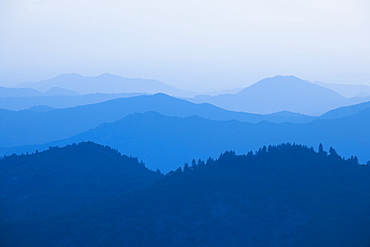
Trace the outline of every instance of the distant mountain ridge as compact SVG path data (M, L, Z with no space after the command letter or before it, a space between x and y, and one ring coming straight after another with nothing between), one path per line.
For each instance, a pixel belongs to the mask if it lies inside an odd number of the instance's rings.
M65 96L66 95L58 96L46 96L24 97L0 97L0 109L12 110L16 111L20 110L24 110L32 107L36 107L41 105L50 107L55 108L67 108L99 103L110 100L119 98L123 98L132 97L140 95L145 95L138 93L126 93L121 94L89 94L85 95Z
M364 102L362 103L349 106L344 106L330 111L320 116L320 119L333 119L356 115L365 110L370 108L370 101L366 102Z
M70 142L77 142L89 140L108 145L134 156L140 155L150 168L158 168L162 169L160 161L163 148L174 155L166 158L167 164L174 164L163 171L173 169L173 165L189 162L190 157L199 158L215 157L223 150L234 150L239 153L245 152L251 149L255 149L259 146L282 143L282 142L301 143L310 146L318 146L320 142L327 146L335 146L346 158L356 154L362 162L370 161L370 155L368 151L370 147L370 134L368 126L370 125L370 107L358 114L338 119L318 120L304 124L283 123L277 124L265 122L254 124L235 121L217 121L200 118L195 116L186 118L168 117L154 113L138 114L130 115L123 119L113 123L105 124L62 142L60 146Z
M30 88L14 88L4 87L0 87L0 97L30 97L41 96L42 94L42 93L34 89Z
M0 87L0 98L9 98L13 97L18 98L27 97L31 97L52 96L75 96L79 95L79 94L70 90L54 87L50 89L45 92L41 92L31 88L18 88Z
M34 98L35 97L56 96L75 96L79 95L79 94L70 90L67 90L62 88L54 87L44 92L41 92L31 88L18 88L0 87L0 98L19 98L30 97Z
M43 96L76 96L80 95L80 94L71 90L66 89L58 87L52 87L43 93Z
M64 109L55 109L48 107L36 107L28 110L15 112L14 111L0 110L0 148L0 154L20 153L30 151L47 149L51 145L65 145L69 142L90 141L96 141L106 145L111 145L119 140L130 142L130 137L123 135L137 124L137 133L147 133L143 130L153 128L152 124L158 122L158 129L152 129L156 133L164 133L157 138L161 138L174 135L174 139L179 138L179 143L190 138L192 143L201 142L196 137L203 138L204 146L211 148L206 153L215 155L222 150L226 150L230 147L239 152L239 147L252 148L262 145L283 142L297 142L315 146L321 141L327 145L337 146L342 153L348 155L356 154L363 159L367 158L366 150L366 138L370 138L365 132L361 134L357 132L362 129L366 130L368 121L366 113L370 107L369 103L361 104L337 109L315 118L288 112L280 112L269 115L250 114L241 112L232 112L207 104L196 104L162 94L150 96L138 96L130 98L122 98L96 104ZM168 129L164 130L160 128L161 124L165 126L171 116L181 118L193 117L189 120L180 120L168 125ZM140 114L127 117L131 113L159 112L161 117L154 114L144 115L151 120L144 121ZM179 161L173 160L171 164L186 162L186 157L200 155L201 152L185 154ZM103 126L111 126L106 123L112 123L111 129L117 130L117 134L113 132L107 138ZM132 146L133 155L147 157L141 153L135 153L145 145L139 142L142 147ZM171 130L171 126L182 126L183 122L189 122L182 128L178 128L178 133L166 132ZM134 122L126 128L121 130L118 123L125 123L130 119ZM154 160L160 158L160 153L147 154ZM123 146L119 143L113 148L117 148L124 152ZM149 145L156 145L155 141L151 142L143 141ZM362 143L365 145L352 145L350 139L355 143ZM356 118L360 114L360 119L346 121L347 118L352 119ZM90 129L95 130L87 134L81 135ZM184 136L185 130L190 131L188 136ZM212 141L207 145L207 137ZM122 135L120 139L111 138ZM148 138L154 135L148 132ZM138 139L146 137L141 134ZM193 126L191 130L187 130L189 126ZM208 133L209 128L214 133ZM340 131L340 127L346 131ZM132 135L136 132L131 130ZM222 134L219 138L215 136ZM179 154L174 156L180 158ZM346 135L355 132L351 135Z
M211 92L194 97L197 93L180 90L155 80L141 79L130 79L106 73L96 77L90 76L83 76L76 74L63 74L51 79L43 81L19 84L22 86L32 87L42 91L49 90L41 95L34 92L30 98L28 94L23 95L29 97L0 97L0 108L12 110L23 110L34 106L41 105L49 106L55 108L63 108L96 103L115 98L146 94L164 93L173 96L184 98L195 103L209 103L222 108L233 111L239 111L258 114L268 114L278 112L291 112L314 116L318 116L330 110L341 107L360 103L370 101L370 97L364 92L360 95L363 97L347 98L336 92L325 87L298 78L293 76L278 76L264 79L246 88L242 88L222 91L230 93L217 94L217 92ZM77 91L84 95L76 95Z
M325 83L317 81L314 81L313 83L330 89L344 96L349 98L354 97L369 97L370 95L370 86L367 85L339 84Z
M293 76L277 76L264 79L250 86L235 94L224 94L216 96L198 96L188 100L199 103L206 102L228 110L267 114L276 112L285 111L317 116L337 107L363 102L367 98L359 99L354 99L350 100L336 92L324 87L303 80Z
M33 152L37 149L43 150L50 146L62 146L72 142L92 141L113 147L123 153L133 156L140 156L150 169L160 169L165 172L176 168L193 158L197 158L217 157L222 150L235 150L238 154L265 145L273 145L284 142L299 143L310 146L317 146L321 143L327 146L335 146L346 158L356 154L362 163L370 160L370 142L369 144L370 134L368 126L370 125L370 107L357 114L337 119L320 119L304 124L262 122L254 124L232 120L228 121L218 121L206 119L196 116L182 118L166 116L153 112L131 114L115 122L102 124L97 127L79 134L73 137L40 145L4 148L0 150L0 154L5 154Z
M208 104L197 104L168 96L164 94L157 94L155 95L146 95L127 98L121 98L94 104L63 109L50 110L39 112L33 110L15 111L0 110L0 123L2 127L0 130L0 147L26 145L35 144L39 144L66 138L76 135L91 128L94 128L103 123L116 121L132 113L144 113L149 111L153 111L170 116L187 117L195 115L215 120L236 120L255 123L261 121L284 122L290 121L295 122L306 122L313 119L307 116L293 114L289 116L281 116L278 114L271 116L228 111Z
M164 93L177 96L185 96L194 95L194 93L184 91L168 85L156 80L135 78L127 78L107 73L96 76L84 76L74 73L70 74L62 74L48 80L36 82L28 82L19 84L19 86L25 86L40 90L48 90L53 87L57 87L77 92L81 94L89 94L102 93L107 94L130 93L143 93L147 94Z

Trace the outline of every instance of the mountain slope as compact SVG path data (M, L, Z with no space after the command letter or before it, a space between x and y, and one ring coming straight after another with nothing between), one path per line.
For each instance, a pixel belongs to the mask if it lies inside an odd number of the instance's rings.
M0 103L1 109L13 110L16 111L28 109L32 107L41 105L48 106L54 108L66 108L86 105L91 104L95 104L114 99L121 98L132 97L137 96L143 94L137 93L130 93L126 94L89 94L85 95L65 96L45 96L23 97L0 97Z
M6 157L0 160L0 208L1 214L0 221L21 219L44 218L59 214L70 213L92 204L108 199L117 198L132 188L152 182L161 175L149 170L136 159L125 156L110 148L89 142L71 145L61 148L51 148L44 152L27 155Z
M31 88L16 88L0 87L0 98L5 97L30 97L41 96L42 94L42 93L38 91Z
M280 115L267 116L227 111L208 104L196 104L162 94L158 94L151 96L141 96L126 98L115 99L101 103L89 105L43 112L34 112L26 111L12 112L3 110L3 116L0 115L0 147L25 145L46 143L55 140L67 138L97 126L105 122L112 122L120 119L129 114L140 112L155 111L165 115L183 117L198 115L202 117L217 120L227 120L234 119L242 121L254 122L265 121L281 122L288 121L304 122L312 120L307 116L278 116Z
M79 94L73 91L57 87L54 87L50 89L43 93L44 96L75 96L79 95Z
M340 106L345 103L346 98L339 94L331 90L309 82L300 79L293 76L276 76L276 77L264 79L248 87L236 94L225 94L212 97L208 96L196 97L191 101L196 102L207 102L226 109L240 111L265 114L282 111L288 111L311 115L319 115L327 111Z
M254 124L235 121L215 121L201 118L196 116L184 118L164 116L154 112L130 115L116 122L103 124L98 127L67 139L37 146L29 146L6 148L1 150L1 154L32 152L37 149L42 150L50 146L57 145L61 146L72 142L91 141L110 146L128 155L141 158L150 169L157 169L166 172L188 162L193 158L199 158L216 157L224 150L234 150L238 153L243 153L249 150L258 148L263 145L278 144L283 142L300 143L311 146L317 146L322 142L326 147L335 146L340 153L347 157L357 155L362 163L370 159L369 148L370 150L370 131L368 127L370 123L370 108L356 115L338 119L317 120L306 124L299 124L287 123L277 124L265 122Z
M33 97L58 96L74 96L79 95L78 93L68 90L61 88L54 87L43 93L31 88L16 88L0 87L0 98L6 98L4 99L13 98L18 98L30 97L35 98Z
M324 114L319 117L321 119L332 119L341 118L345 117L359 114L360 112L369 108L370 108L370 102L366 102L362 103L354 105L341 107L330 111Z
M328 154L323 151L317 153L312 149L297 145L286 144L261 148L258 152L245 155L237 155L233 152L225 152L216 160L199 161L170 173L154 183L124 194L120 198L103 200L100 204L82 207L77 213L45 218L32 217L30 221L22 220L3 222L0 226L1 239L10 246L139 246L185 246L209 246L222 247L226 246L285 247L332 246L344 247L351 246L367 247L370 243L369 235L370 203L370 170L368 166L359 166L355 159L343 160L332 148Z
M214 121L193 117L183 119L163 116L153 113L131 115L124 119L110 124L103 124L97 128L81 134L69 140L74 141L91 140L112 146L130 155L142 157L149 167L168 170L189 161L190 157L197 158L215 157L223 150L234 150L241 153L251 149L255 149L263 145L276 144L284 142L301 143L312 146L317 146L320 142L327 146L335 146L346 158L356 154L364 162L370 159L369 151L370 145L369 141L370 137L370 108L359 114L345 118L330 120L318 120L305 124L294 124L290 123L276 124L264 122L256 124L244 123L233 121ZM172 154L170 157L166 157L163 163L172 165L164 169L161 162L161 155L163 149Z

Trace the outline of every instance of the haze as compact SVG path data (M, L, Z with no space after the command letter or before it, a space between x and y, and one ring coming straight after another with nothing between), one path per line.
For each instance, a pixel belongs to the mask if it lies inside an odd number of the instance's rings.
M107 72L127 77L156 79L181 89L202 91L241 87L247 86L262 78L279 74L297 76L307 80L349 84L370 84L370 74L367 70L370 66L370 4L365 0L300 0L218 1L202 0L179 1L159 0L155 1L79 0L50 1L46 0L0 0L0 86L10 86L20 82L47 79L62 73L78 73L84 75L97 75Z

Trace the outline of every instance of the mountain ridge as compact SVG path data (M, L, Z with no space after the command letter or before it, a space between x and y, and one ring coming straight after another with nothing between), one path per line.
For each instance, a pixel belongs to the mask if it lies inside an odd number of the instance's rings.
M280 143L301 143L308 146L317 146L321 143L326 146L335 146L339 152L348 157L356 154L362 163L370 159L369 151L370 145L367 141L370 137L370 133L367 127L370 123L370 107L358 114L337 119L319 119L305 124L260 122L255 124L233 120L223 121L218 121L206 119L196 116L184 117L166 116L153 112L131 114L121 119L111 123L103 123L97 127L69 138L40 145L5 148L0 149L0 154L6 154L32 152L36 149L42 150L50 146L62 146L73 142L92 141L113 147L123 153L133 156L140 156L150 169L159 169L166 172L194 158L206 159L208 157L216 157L224 150L235 150L238 154L265 145L274 145ZM172 154L163 157L163 152Z
M244 112L269 114L275 112L284 111L288 111L300 113L313 116L318 116L330 110L346 105L362 102L368 100L365 98L349 99L332 90L298 78L293 76L277 76L263 79L257 82L235 94L226 94L215 96L197 96L188 100L198 103L205 102L210 103L225 109Z
M110 94L115 93L143 93L147 94L164 93L179 96L186 96L193 95L194 93L181 90L157 80L136 78L127 78L106 73L96 76L84 76L74 73L69 74L65 73L50 79L36 82L30 82L20 83L19 86L25 86L45 91L50 89L53 87L58 87L77 92L81 94L85 94L106 93Z
M234 119L249 122L257 122L270 120L276 122L292 121L299 122L306 122L312 119L307 116L296 115L290 116L281 116L277 115L269 116L228 111L209 104L197 104L163 94L158 94L154 95L148 95L125 98L114 99L100 103L63 109L57 109L45 112L17 111L0 111L0 114L4 114L0 119L2 127L0 130L0 146L15 146L33 144L39 144L70 137L79 133L95 127L104 122L112 122L120 119L129 114L140 112L156 111L165 115L183 117L194 115L198 115L202 117L217 120L227 120Z
M316 152L313 148L291 143L265 146L238 156L234 151L224 151L215 159L193 161L163 176L152 172L140 173L145 170L135 159L118 156L126 162L116 162L117 153L107 147L103 148L96 143L73 144L63 149L53 148L43 153L10 157L0 160L0 177L9 174L9 162L16 171L26 173L21 177L15 172L0 181L0 187L9 193L0 198L3 217L0 218L0 238L5 246L122 246L126 247L159 246L210 246L221 247L225 246L286 247L339 246L369 246L369 220L370 197L368 192L370 185L370 171L368 165L359 165L356 158L344 159L331 147L328 152L321 148ZM142 182L147 176L153 181L128 189L124 178L136 178ZM104 164L96 156L105 157L114 164ZM58 158L61 151L69 158L60 163ZM46 181L51 180L48 186L42 186ZM86 147L80 155L81 146ZM69 209L71 203L78 204ZM106 166L108 171L100 172ZM104 195L105 190L111 197ZM130 167L135 169L126 171ZM82 176L86 173L91 176Z

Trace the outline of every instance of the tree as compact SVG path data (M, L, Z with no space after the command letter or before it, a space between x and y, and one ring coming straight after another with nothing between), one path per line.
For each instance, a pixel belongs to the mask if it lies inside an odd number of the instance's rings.
M353 161L355 165L359 165L359 162L357 156L354 156Z
M324 156L327 156L327 152L325 151L324 150L322 143L319 144L319 149L318 153Z
M339 157L338 153L336 151L333 147L330 147L329 150L329 155L333 157Z
M184 172L189 171L189 167L188 163L185 163L184 166L183 170ZM195 160L193 160L194 162L195 165Z
M191 163L191 166L194 167L196 166L196 162L194 158Z
M323 154L324 152L322 143L319 144L319 148L318 152L319 154Z

